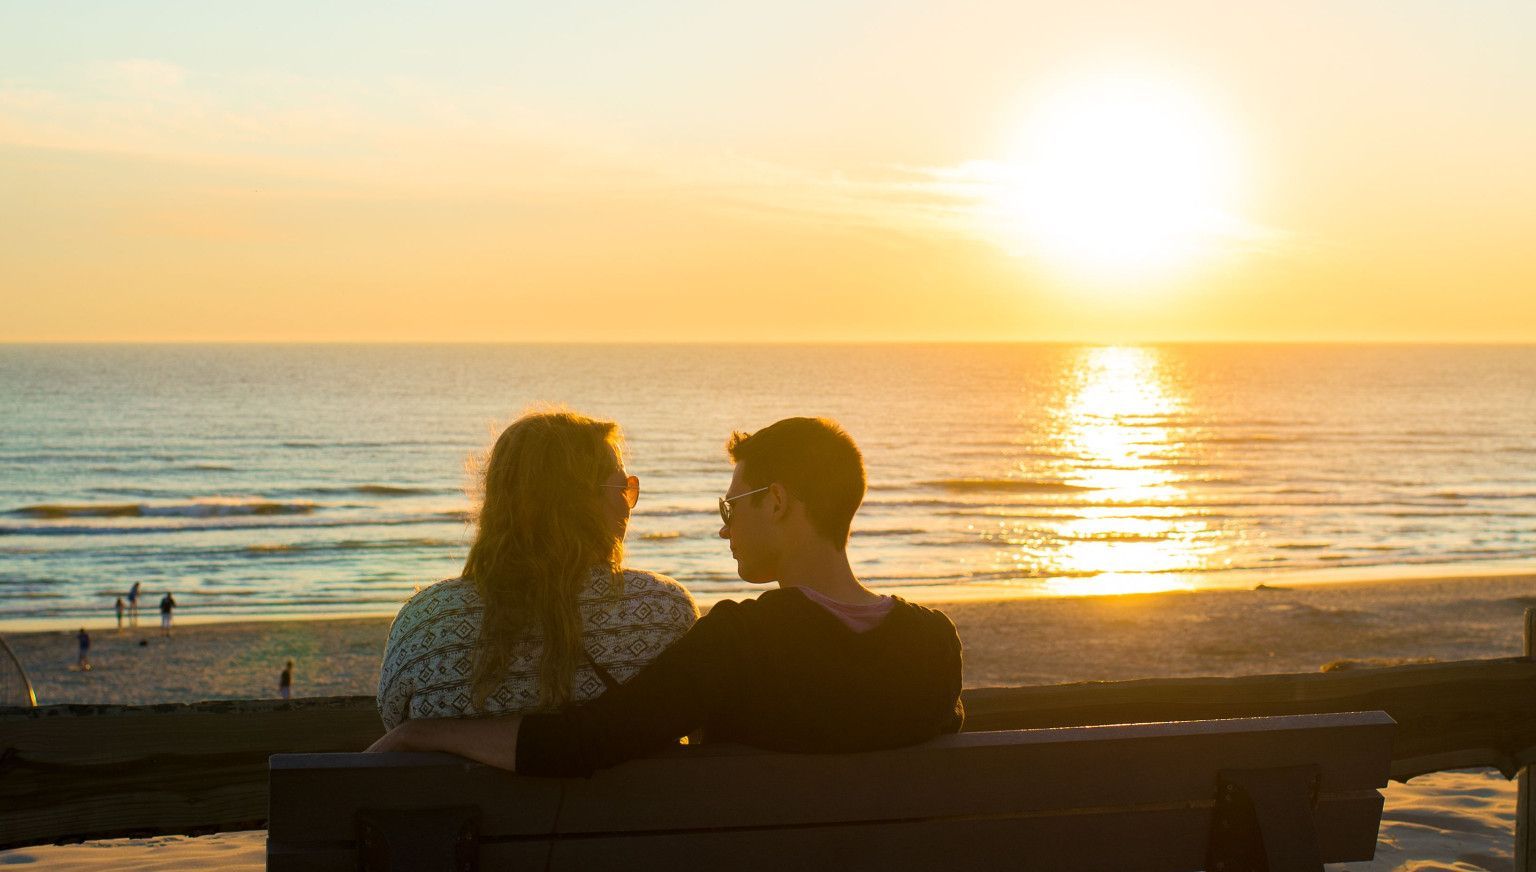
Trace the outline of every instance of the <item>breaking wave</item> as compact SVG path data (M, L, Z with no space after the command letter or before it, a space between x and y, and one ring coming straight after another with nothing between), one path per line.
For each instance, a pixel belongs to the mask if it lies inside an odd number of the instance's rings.
M1018 479L943 479L922 483L926 486L939 488L954 492L1042 493L1076 493L1092 491L1096 488L1057 481Z
M253 501L198 501L178 504L152 504L138 503L116 504L43 504L24 506L8 512L12 516L46 520L80 518L149 517L188 517L195 518L237 516L303 515L313 513L317 507L312 503Z

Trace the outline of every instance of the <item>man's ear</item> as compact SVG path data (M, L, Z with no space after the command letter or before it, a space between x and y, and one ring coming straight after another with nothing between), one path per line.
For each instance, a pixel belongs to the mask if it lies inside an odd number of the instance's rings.
M769 486L768 494L771 517L776 520L782 520L789 512L790 496L785 488L779 483L774 483Z

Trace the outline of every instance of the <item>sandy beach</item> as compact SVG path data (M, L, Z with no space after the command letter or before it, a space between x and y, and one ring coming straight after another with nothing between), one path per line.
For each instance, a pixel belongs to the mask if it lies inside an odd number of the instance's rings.
M1120 596L960 603L941 606L955 620L965 646L965 684L970 687L1161 677L1299 672L1432 660L1459 660L1520 654L1523 609L1536 603L1536 575L1415 580ZM74 632L27 633L6 637L31 674L41 704L189 702L198 700L274 697L283 660L295 659L295 696L373 694L389 619L365 619L253 622L180 626L169 639L148 625L118 633L112 628L92 628L92 671L74 671ZM1339 867L1354 870L1499 870L1512 868L1514 785L1495 772L1435 773L1390 786L1376 861ZM177 837L23 849L0 853L0 865L40 863L51 869L262 868L264 832L185 839Z

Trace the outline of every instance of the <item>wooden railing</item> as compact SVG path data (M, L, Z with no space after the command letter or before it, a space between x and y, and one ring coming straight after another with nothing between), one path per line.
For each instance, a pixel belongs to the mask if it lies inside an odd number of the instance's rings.
M243 701L145 706L56 705L32 709L0 709L0 848L93 838L203 833L263 827L267 814L267 757L278 752L357 751L383 733L371 697L333 697L290 701ZM1510 776L1536 759L1536 662L1524 657L1318 673L1220 678L1167 679L967 690L967 731L1350 711L1385 710L1398 722L1391 773L1396 780L1450 768L1493 766Z

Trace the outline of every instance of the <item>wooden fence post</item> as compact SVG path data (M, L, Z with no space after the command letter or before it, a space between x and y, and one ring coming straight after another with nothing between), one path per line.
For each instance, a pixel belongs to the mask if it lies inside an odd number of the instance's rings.
M1531 848L1534 821L1531 816L1536 812L1533 793L1536 789L1536 775L1530 766L1522 766L1518 772L1515 851L1515 872L1536 872L1536 859ZM1528 659L1536 658L1536 608L1526 608L1524 615L1523 642L1523 656Z

